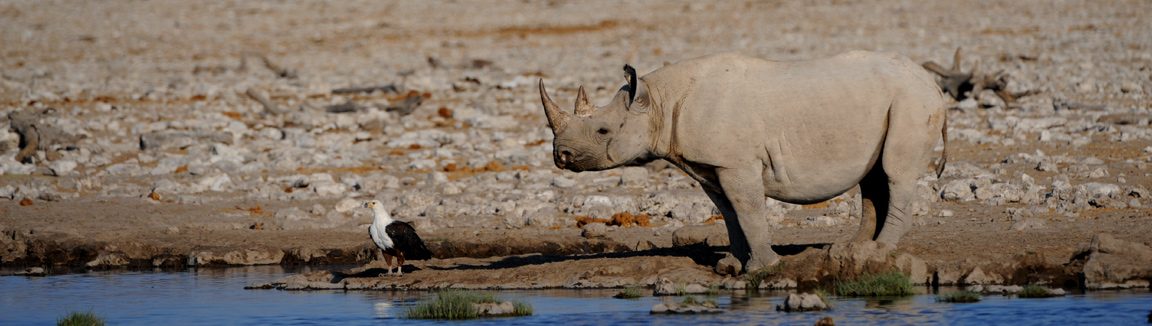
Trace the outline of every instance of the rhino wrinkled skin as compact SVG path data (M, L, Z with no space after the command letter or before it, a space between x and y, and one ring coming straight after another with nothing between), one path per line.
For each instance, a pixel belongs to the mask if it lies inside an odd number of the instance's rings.
M828 200L859 184L863 200L861 227L852 241L876 241L892 248L911 227L909 211L918 177L931 171L935 160L937 175L943 170L944 154L932 150L946 137L944 104L941 92L930 74L907 58L896 54L854 51L819 60L792 62L776 62L730 54L709 55L664 66L638 79L633 68L625 66L627 82L606 106L592 106L581 86L573 114L559 109L547 94L542 79L539 84L542 102L554 136L554 161L558 168L579 172L603 170L666 159L695 179L724 216L731 244L730 253L742 263L744 272L774 265L780 258L772 249L764 195L789 203L806 204Z

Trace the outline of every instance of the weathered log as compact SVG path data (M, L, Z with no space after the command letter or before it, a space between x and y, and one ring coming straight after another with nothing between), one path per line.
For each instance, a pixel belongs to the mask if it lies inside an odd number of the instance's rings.
M952 96L955 100L960 101L969 97L974 96L984 89L992 90L995 94L1003 100L1008 107L1018 107L1017 100L1023 97L1033 95L1039 92L1031 90L1019 92L1011 92L1007 89L1008 79L1002 70L992 74L980 74L978 62L969 72L961 71L962 53L962 48L957 48L955 53L952 68L946 68L934 62L929 61L922 64L925 69L942 77L938 82L942 90Z
M288 112L288 110L283 109L270 100L264 92L254 88L248 88L245 94L254 100L258 102L264 107L267 112L275 114L282 114Z

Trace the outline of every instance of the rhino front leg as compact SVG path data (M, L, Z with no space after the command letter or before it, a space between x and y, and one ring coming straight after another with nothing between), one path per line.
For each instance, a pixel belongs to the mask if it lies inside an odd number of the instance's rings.
M750 252L748 241L740 227L736 213L723 191L718 189L712 190L705 188L705 192L714 203L726 221L725 224L730 240L729 254L743 264L749 260Z
M732 254L743 263L744 272L752 272L776 264L781 257L771 249L770 227L766 214L764 185L760 170L754 169L739 169L721 168L716 171L722 193L716 194L709 192L710 197L721 211L725 218L725 224L729 233Z

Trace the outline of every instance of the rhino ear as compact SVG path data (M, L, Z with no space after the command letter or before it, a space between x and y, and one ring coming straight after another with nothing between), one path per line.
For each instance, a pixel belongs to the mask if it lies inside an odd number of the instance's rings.
M635 69L626 63L623 69L624 69L625 73L625 77L628 83L629 89L629 107L633 103L636 97L637 83L637 77Z
M642 81L638 81L634 94L634 99L631 105L628 106L628 111L636 113L645 113L651 105L652 101L647 88Z

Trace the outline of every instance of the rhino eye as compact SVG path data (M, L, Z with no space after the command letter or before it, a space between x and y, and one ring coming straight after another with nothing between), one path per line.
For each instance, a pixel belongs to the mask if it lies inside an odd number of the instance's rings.
M609 133L609 130L605 128L600 128L597 132L602 135L605 135Z

